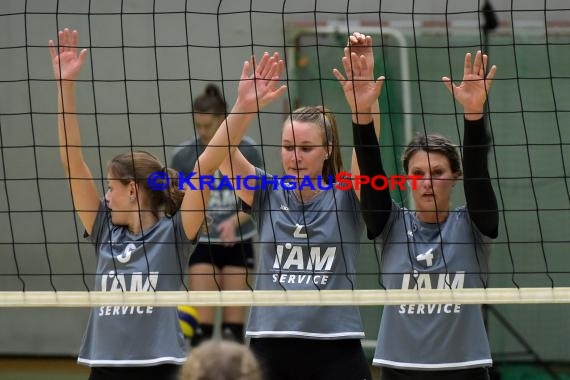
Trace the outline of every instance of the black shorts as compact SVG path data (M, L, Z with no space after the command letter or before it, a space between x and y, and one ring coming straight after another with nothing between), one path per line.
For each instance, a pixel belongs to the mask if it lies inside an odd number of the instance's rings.
M275 338L251 338L250 347L260 363L264 374L263 380L371 380L370 365L367 360L362 347L360 339L331 339Z
M92 367L88 380L153 380L157 379L168 380L178 380L181 366L173 364L163 364L163 365L136 367Z
M381 376L382 380L411 380L415 379L422 380L489 380L489 372L487 368L481 367L464 369L442 370L431 371L421 370L411 370L382 367L381 372Z
M195 250L190 257L189 262L189 266L203 263L212 264L221 270L225 266L233 266L253 269L255 260L252 240L248 239L237 243L232 246L226 246L219 244L198 243Z

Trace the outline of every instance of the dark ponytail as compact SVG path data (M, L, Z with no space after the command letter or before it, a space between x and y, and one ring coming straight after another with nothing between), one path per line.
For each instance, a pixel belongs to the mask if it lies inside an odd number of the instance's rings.
M203 93L196 98L193 103L193 112L198 113L226 116L227 112L227 105L222 93L220 89L216 84L210 83L206 87Z

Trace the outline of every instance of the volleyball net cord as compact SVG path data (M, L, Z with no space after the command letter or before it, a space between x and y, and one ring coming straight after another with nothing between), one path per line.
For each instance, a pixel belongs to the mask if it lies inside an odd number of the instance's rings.
M249 291L180 291L132 292L64 291L51 292L45 291L13 292L0 292L0 307L83 307L123 305L138 306L175 306L179 305L210 306L330 306L350 305L365 306L413 304L531 304L570 303L570 288L553 288L537 288L437 289L403 290L398 289L382 290L378 289L332 290L266 291L261 290Z

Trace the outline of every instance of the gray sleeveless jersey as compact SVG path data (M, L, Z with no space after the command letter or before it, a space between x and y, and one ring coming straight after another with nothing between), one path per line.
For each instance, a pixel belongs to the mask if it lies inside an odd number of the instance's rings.
M394 205L390 219L376 242L378 251L381 255L382 281L387 289L448 288L470 288L483 287L486 282L491 239L481 234L471 221L464 206L451 211L447 220L439 224L430 224L419 222L414 213ZM444 304L405 304L397 306L386 306L383 311L373 364L382 366L429 370L490 366L492 362L480 305Z
M218 189L220 186L221 174L219 170L214 174L216 179L213 185L214 190L210 192L210 196L207 209L207 214L211 221L208 230L202 234L198 240L202 243L208 243L219 244L223 242L218 231L219 224L228 218L234 215L239 208L238 201L239 199L233 190L226 187ZM198 158L205 151L205 147L199 140L193 139L181 144L174 154L171 165L173 169L183 172L187 174L194 170L194 166ZM253 166L262 166L262 161L261 156L254 140L246 135L242 140L239 146L240 151ZM247 220L235 229L236 237L239 240L245 240L253 238L256 233L256 227L251 220Z
M327 190L321 192L303 206L292 191L268 187L268 190L256 190L251 211L253 217L259 227L259 257L256 290L309 290L352 289L356 287L355 277L357 257L364 225L360 215L359 204L353 191ZM293 337L323 339L364 338L359 308L351 306L316 306L305 307L255 307L251 310L246 335L250 337ZM264 172L257 168L257 177L265 176Z
M125 227L113 225L110 220L110 216L102 202L89 240L95 244L98 259L94 290L99 291L133 291L144 292L180 290L182 285L189 256L195 246L185 237L179 212L171 218L162 218L151 228L142 235L133 236ZM78 362L91 366L149 366L168 363L181 364L186 360L184 338L180 329L176 308L168 307L133 306L101 306L92 309L80 351Z

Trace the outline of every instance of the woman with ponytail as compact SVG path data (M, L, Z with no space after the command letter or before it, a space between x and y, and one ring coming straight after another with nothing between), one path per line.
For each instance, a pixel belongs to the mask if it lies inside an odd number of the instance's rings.
M205 210L209 196L209 189L200 190L199 175L213 175L223 159L223 155L216 159L199 157L194 169L197 174L185 191L179 190L175 171L166 169L158 159L148 152L135 151L118 155L109 162L106 175L107 189L102 199L89 168L84 160L76 109L75 82L88 50L77 52L78 32L65 29L58 34L58 48L53 41L49 42L54 74L58 90L58 128L61 162L70 186L74 207L85 230L85 234L94 246L97 259L94 291L133 292L176 291L182 288L187 263L203 223ZM184 338L179 325L177 307L127 306L104 306L92 308L77 362L91 367L89 380L148 380L152 379L177 380L180 366L186 359ZM157 174L165 181L166 174L171 177L162 190L155 190L157 186L149 187L149 180ZM259 90L256 95L263 101L264 93ZM261 74L273 76L275 72L269 71Z
M360 212L358 191L353 189L341 190L334 183L340 175L348 175L343 169L336 118L325 106L308 106L293 110L283 123L281 139L281 162L289 186L278 186L277 176L268 173L251 162L235 147L246 133L248 125L266 103L258 100L251 82L242 80L238 88L238 99L231 112L238 119L227 127L219 128L202 156L217 160L231 151L220 167L222 173L232 179L257 177L257 183L253 180L246 186L233 185L245 208L258 225L259 245L255 289L284 291L321 290L347 290L356 288L356 265L365 225ZM246 336L250 338L250 346L260 363L266 380L297 380L301 379L322 380L338 379L349 380L371 380L371 372L361 344L364 333L358 306L253 306L246 330ZM348 64L350 49L373 59L371 40L354 34L350 39L343 59L345 70L350 70ZM360 172L354 159L350 171L353 176Z

